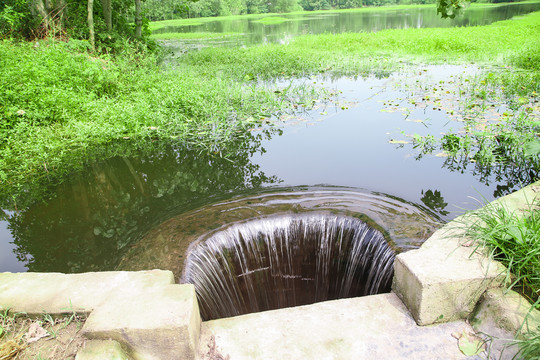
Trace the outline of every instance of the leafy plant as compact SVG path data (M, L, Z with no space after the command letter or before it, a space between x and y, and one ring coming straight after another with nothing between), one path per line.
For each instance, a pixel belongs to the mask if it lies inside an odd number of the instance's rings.
M442 18L450 18L452 19L459 15L469 3L469 1L463 0L438 0L437 5L437 13L441 15Z
M502 206L494 205L489 205L476 212L478 220L466 229L466 234L476 241L477 246L487 249L492 257L503 264L507 270L507 278L511 280L510 287L515 289L530 300L532 309L540 310L540 209L537 202L529 204L529 209L523 213L511 212ZM540 355L540 328L529 330L522 339L517 339L512 342L520 347L516 358L531 359L537 359Z
M524 214L513 213L503 207L495 205L489 205L478 211L479 220L467 228L467 235L477 240L479 246L484 246L489 250L492 257L506 266L508 273L508 278L512 278L511 286L517 289L533 303L538 301L540 294L540 249L540 210L536 204L531 204L529 210ZM536 307L540 308L537 302Z

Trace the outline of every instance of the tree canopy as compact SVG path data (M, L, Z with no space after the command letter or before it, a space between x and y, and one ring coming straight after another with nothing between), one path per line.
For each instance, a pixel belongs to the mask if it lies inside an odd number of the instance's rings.
M93 48L97 45L103 51L114 51L117 42L125 38L141 39L149 33L142 15L141 0L5 0L0 5L0 38L20 38L25 39L44 38L50 36L61 38L73 38L89 41L89 46Z

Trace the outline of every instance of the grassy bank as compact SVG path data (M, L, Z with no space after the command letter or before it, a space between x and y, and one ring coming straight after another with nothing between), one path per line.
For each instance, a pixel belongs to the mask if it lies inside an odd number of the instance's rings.
M537 204L529 204L529 210L524 214L517 211L513 212L504 207L490 204L476 212L479 220L466 228L467 235L476 240L476 245L487 250L491 257L500 262L506 267L509 286L525 296L532 304L531 309L540 309L540 210ZM521 359L540 359L540 328L531 328L526 321L523 325L525 335L515 340L520 352L515 357Z
M216 39L225 38L242 35L242 34L233 32L223 33L199 32L181 33L175 32L177 33L170 33L152 34L149 38L156 39L165 40L180 39L184 40L199 39Z
M312 35L298 37L288 46L273 44L242 49L213 48L190 54L180 60L187 65L201 67L218 67L239 78L249 74L265 78L303 74L330 70L335 73L351 74L375 69L386 70L397 68L402 62L439 63L464 63L473 62L504 66L514 64L521 66L538 62L540 41L537 35L540 31L540 11L517 19L499 22L486 26L451 28L385 30L374 33L351 33Z
M1 192L4 199L29 194L29 186L51 183L61 180L71 171L97 158L101 159L135 150L156 139L180 142L211 151L226 151L227 143L241 139L245 128L254 126L269 114L303 101L300 97L312 95L299 88L292 94L285 90L277 92L272 88L260 87L253 83L241 85L227 77L215 77L211 82L195 69L185 68L181 72L160 70L155 56L151 54L135 54L128 50L123 56L115 58L96 57L74 48L77 44L70 42L41 42L38 46L5 41L0 44L0 154L0 170Z

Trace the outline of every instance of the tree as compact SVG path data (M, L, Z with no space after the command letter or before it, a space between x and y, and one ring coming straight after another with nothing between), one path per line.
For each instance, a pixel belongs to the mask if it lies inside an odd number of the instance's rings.
M102 0L103 16L107 31L107 32L111 32L112 30L112 1L110 0Z
M135 36L138 40L142 37L142 23L141 4L141 0L135 0Z
M453 19L457 15L463 11L470 2L467 0L437 0L437 13L441 15L442 18L449 18Z
M294 11L302 10L301 6L298 4L297 0L272 0L270 1L269 10L270 12L283 13Z
M92 50L95 50L95 34L94 29L93 8L93 0L88 0L88 4L87 8L88 12L88 17L87 17L89 32L89 40Z
M143 39L147 33L144 29L146 23L143 19L142 0L0 0L0 38L24 38L30 40L35 38L58 37L88 40L90 48L102 51L113 52L122 47L122 38Z

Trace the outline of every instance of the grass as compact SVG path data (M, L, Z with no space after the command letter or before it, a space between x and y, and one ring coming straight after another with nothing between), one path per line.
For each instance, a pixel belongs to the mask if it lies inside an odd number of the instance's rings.
M502 21L486 26L451 28L419 29L396 29L380 31L375 33L352 33L309 35L298 37L288 45L271 44L242 49L208 48L179 59L186 65L204 67L217 67L238 78L243 78L247 73L257 77L270 78L278 76L295 76L313 73L330 71L336 74L354 74L365 72L378 72L390 71L400 67L405 62L430 63L468 63L473 62L505 65L509 63L519 64L523 62L536 63L534 59L528 60L532 55L536 56L538 40L536 34L540 33L540 11L515 20Z
M266 87L253 82L241 83L215 68L185 67L181 70L162 70L153 55L126 55L120 58L97 57L70 49L71 43L42 42L36 49L32 44L18 44L5 41L0 44L0 151L0 192L5 200L18 194L30 198L31 184L51 184L98 157L103 159L142 147L147 142L155 139L180 141L202 149L226 151L227 143L241 139L246 128L255 126L269 114L285 110L301 103L308 104L306 99L317 95L305 88L286 87L279 91L273 86Z
M540 296L540 210L537 205L531 205L526 215L515 213L501 206L489 205L477 213L480 220L467 229L467 235L477 240L479 245L487 248L493 258L502 263L507 269L509 278L512 278L511 287L515 289L528 298L531 303L535 303ZM540 304L536 307L540 309Z
M519 352L516 355L515 359L536 359L534 360L540 359L540 334L530 334L526 339L522 340L515 340L515 344L517 344L519 348Z
M198 26L213 20L212 18L205 18L203 19L196 18L192 19L181 19L184 21L180 22L177 19L173 20L166 20L155 22L150 22L149 27L150 30L152 31L156 30L160 28L172 26Z
M497 205L489 205L476 212L478 220L465 230L467 235L476 240L477 247L486 248L492 258L502 263L507 269L507 278L511 280L509 288L514 289L526 297L531 303L533 309L540 310L540 209L537 202L529 205L529 209L524 213L513 212L504 207ZM540 359L540 328L537 329L531 329L524 334L524 338L515 340L515 344L519 345L519 352L516 358L531 359Z
M374 33L345 33L334 35L327 34L316 36L306 36L298 38L294 43L295 47L316 52L324 52L331 51L340 55L348 56L354 54L362 56L371 55L385 56L391 59L410 59L413 54L416 58L420 57L424 62L464 62L473 61L505 64L508 59L515 56L523 50L523 44L535 44L539 41L535 35L540 29L540 13L534 13L518 20L508 20L499 22L486 26L445 28L426 29L428 28L393 29L385 30ZM521 42L512 41L518 37Z

